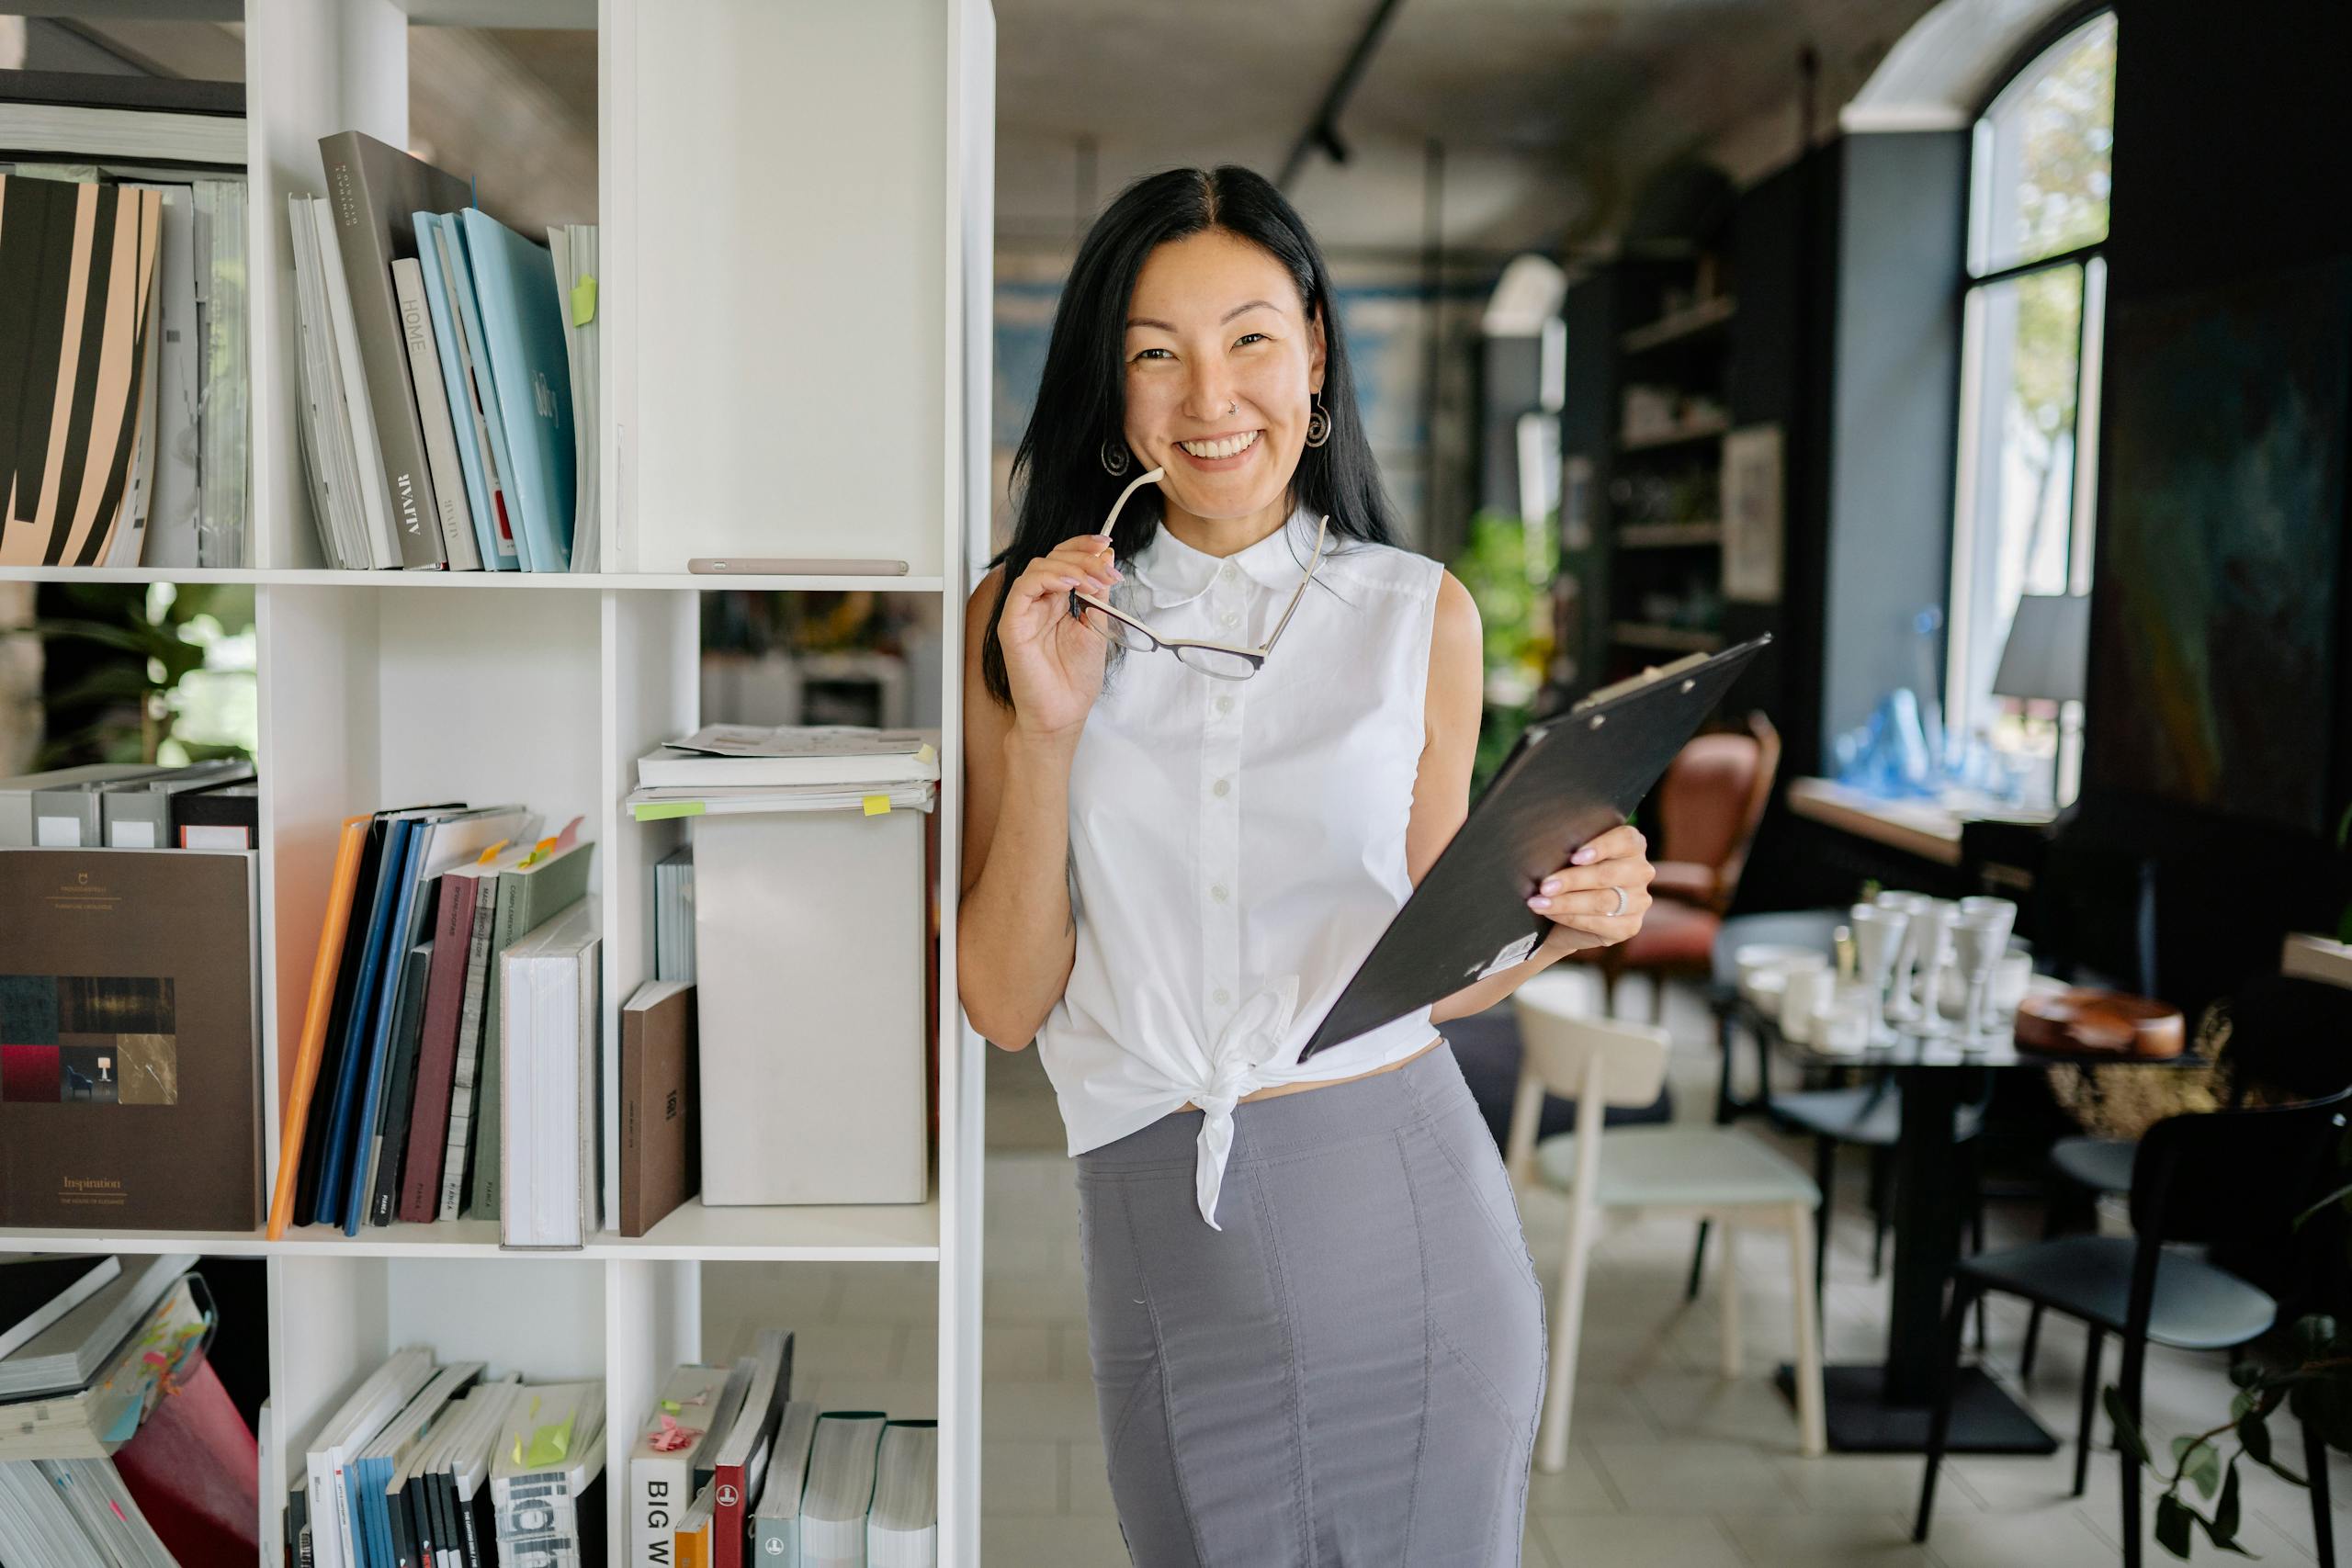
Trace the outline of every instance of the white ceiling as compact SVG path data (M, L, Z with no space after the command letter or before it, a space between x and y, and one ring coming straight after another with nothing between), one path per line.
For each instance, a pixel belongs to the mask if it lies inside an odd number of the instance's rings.
M1333 251L1417 252L1423 233L1424 144L1433 136L1444 144L1443 232L1448 248L1501 253L1599 240L1621 216L1629 191L1663 162L1690 152L1710 153L1744 176L1782 163L1795 148L1799 52L1809 44L1821 55L1818 125L1824 129L1928 0L1404 0L1338 123L1351 157L1344 166L1315 153L1289 194ZM1082 225L1080 138L1095 139L1094 202L1098 208L1129 179L1173 164L1237 162L1276 175L1375 9L1375 0L999 0L998 226L1001 238L1056 243Z

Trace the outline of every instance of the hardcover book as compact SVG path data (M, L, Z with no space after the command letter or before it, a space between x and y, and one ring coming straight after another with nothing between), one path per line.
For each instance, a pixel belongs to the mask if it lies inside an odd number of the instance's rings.
M642 985L621 1011L620 1083L619 1233L627 1237L641 1237L695 1191L698 1175L695 1142L695 1085L694 1077L694 987L675 981L654 981Z
M25 849L0 852L0 927L10 933L0 979L0 1226L70 1226L85 1232L132 1229L254 1230L260 1221L260 1059L255 871L251 853Z

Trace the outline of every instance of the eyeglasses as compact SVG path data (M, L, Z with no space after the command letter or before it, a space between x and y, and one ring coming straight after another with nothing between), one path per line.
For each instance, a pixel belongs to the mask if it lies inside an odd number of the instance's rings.
M1329 515L1319 521L1315 549L1298 586L1265 641L1254 649L1197 639L1160 637L1133 615L1088 592L1072 591L1072 614L1093 631L1119 648L1140 652L1165 649L1192 669L1216 679L1243 681L1258 673L1293 614L1317 570L1328 535ZM1159 478L1165 470L1154 469L1139 476L1123 491L1102 531L1108 536L1121 509L1136 488Z

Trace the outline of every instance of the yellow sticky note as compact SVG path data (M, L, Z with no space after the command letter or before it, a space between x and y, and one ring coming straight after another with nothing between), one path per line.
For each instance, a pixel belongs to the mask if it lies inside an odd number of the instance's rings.
M863 813L868 817L890 813L891 807L890 800L887 794L873 794L863 797Z
M595 318L597 299L597 280L594 275L583 275L573 286L571 298L571 325L576 327L588 325Z
M700 800L643 801L631 807L636 819L641 822L703 815L706 811L706 804Z
M919 748L915 757L918 763L928 764L933 761L936 754L934 749L928 743L922 743Z

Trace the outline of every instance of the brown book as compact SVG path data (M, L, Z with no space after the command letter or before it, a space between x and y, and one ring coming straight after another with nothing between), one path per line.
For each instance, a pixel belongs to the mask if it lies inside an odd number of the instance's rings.
M684 981L653 981L641 986L621 1010L619 1234L627 1237L642 1236L699 1189L694 1115L695 988Z
M260 1059L254 855L164 851L12 849L0 852L0 929L8 932L6 975L0 975L0 1226L69 1227L87 1233L133 1229L254 1230L261 1220Z

